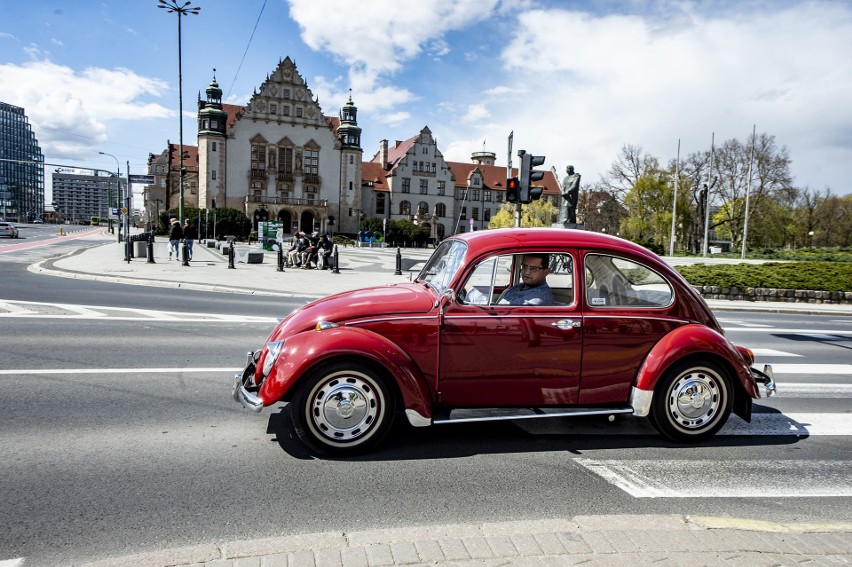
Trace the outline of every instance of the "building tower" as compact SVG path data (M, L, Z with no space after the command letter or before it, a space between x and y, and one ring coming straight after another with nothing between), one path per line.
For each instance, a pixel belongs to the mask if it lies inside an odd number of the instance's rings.
M15 222L29 222L42 216L45 207L44 196L44 157L40 147L23 108L0 102L0 157L13 161L0 161L0 218Z
M217 206L225 206L226 201L225 188L226 138L226 128L228 116L222 105L222 91L215 79L215 68L213 78L206 90L206 101L202 101L199 96L198 129L199 189L198 202L199 208L209 209Z
M358 232L362 210L361 188L362 170L362 157L363 151L360 145L361 134L362 130L357 123L357 109L352 100L350 88L350 95L347 102L340 111L340 124L338 128L338 139L341 145L341 176L339 198L337 232Z

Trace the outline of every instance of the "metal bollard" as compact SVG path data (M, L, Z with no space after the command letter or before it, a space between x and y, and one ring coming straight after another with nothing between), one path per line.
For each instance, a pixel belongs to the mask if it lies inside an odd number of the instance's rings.
M153 256L154 256L154 235L152 231L149 235L147 246L147 263L155 263Z
M189 266L189 251L186 242L184 242L182 247L183 259L182 265L185 266Z
M334 244L333 257L333 267L332 272L336 274L339 274L339 262L338 245Z
M235 269L234 260L235 262L235 253L233 241L231 241L229 245L228 256L228 269Z
M284 266L283 245L279 243L278 247L278 251L277 262L278 262L277 271L284 272Z
M394 275L402 275L402 271L401 267L402 263L402 258L400 249L398 246L397 250L396 261L396 269L394 273Z
M132 250L131 241L127 238L126 237L124 241L125 249L125 261L128 263L132 262L131 261L131 254Z

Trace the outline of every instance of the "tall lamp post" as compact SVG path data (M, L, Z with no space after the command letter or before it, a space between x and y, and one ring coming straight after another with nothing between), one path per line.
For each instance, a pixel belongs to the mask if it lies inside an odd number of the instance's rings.
M192 3L188 1L179 6L175 0L159 0L158 7L164 9L169 13L177 13L178 17L178 58L179 92L179 158L180 162L179 175L179 222L183 227L184 217L184 180L185 170L183 162L184 158L183 146L182 109L182 70L181 27L181 15L198 14L200 11L200 7L187 8Z
M116 168L117 191L117 199L120 205L121 200L120 179L120 168L119 163L117 159L114 155L100 151L98 153L101 155L112 157L116 162L117 170ZM112 224L111 210L108 210L108 230L113 231ZM110 190L108 201L108 209L111 209L111 192ZM117 241L121 242L120 241L120 235L121 231L119 227Z

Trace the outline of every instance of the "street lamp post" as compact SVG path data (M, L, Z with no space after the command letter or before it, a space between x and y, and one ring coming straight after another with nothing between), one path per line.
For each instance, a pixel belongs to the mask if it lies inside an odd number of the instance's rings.
M184 176L185 174L183 148L183 131L182 124L183 120L182 111L182 65L181 32L181 15L198 14L200 11L200 7L187 8L192 3L188 1L179 6L175 0L158 0L158 8L166 9L167 13L177 13L178 17L178 64L179 86L179 168L179 221L181 226L183 226L184 218Z
M120 168L119 163L117 159L114 155L100 151L98 153L101 155L112 157L116 162L117 170L116 168L117 191L118 202L120 203L121 199L120 182ZM112 225L111 208L112 201L111 194L111 190L109 190L108 205L108 228L111 233L113 229ZM120 234L121 232L119 224L119 228L117 240L120 242Z

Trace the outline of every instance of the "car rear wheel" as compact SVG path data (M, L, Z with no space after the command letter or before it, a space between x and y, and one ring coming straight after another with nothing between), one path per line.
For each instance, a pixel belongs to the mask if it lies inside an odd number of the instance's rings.
M378 443L390 430L394 414L394 399L383 379L375 371L364 365L356 363L335 363L318 369L308 376L292 402L291 415L295 432L308 447L317 453L329 455L346 455L364 451Z
M723 369L712 363L697 361L691 361L675 365L665 374L656 387L650 416L652 424L665 436L676 442L699 442L710 438L724 426L731 412L733 392L729 376Z

